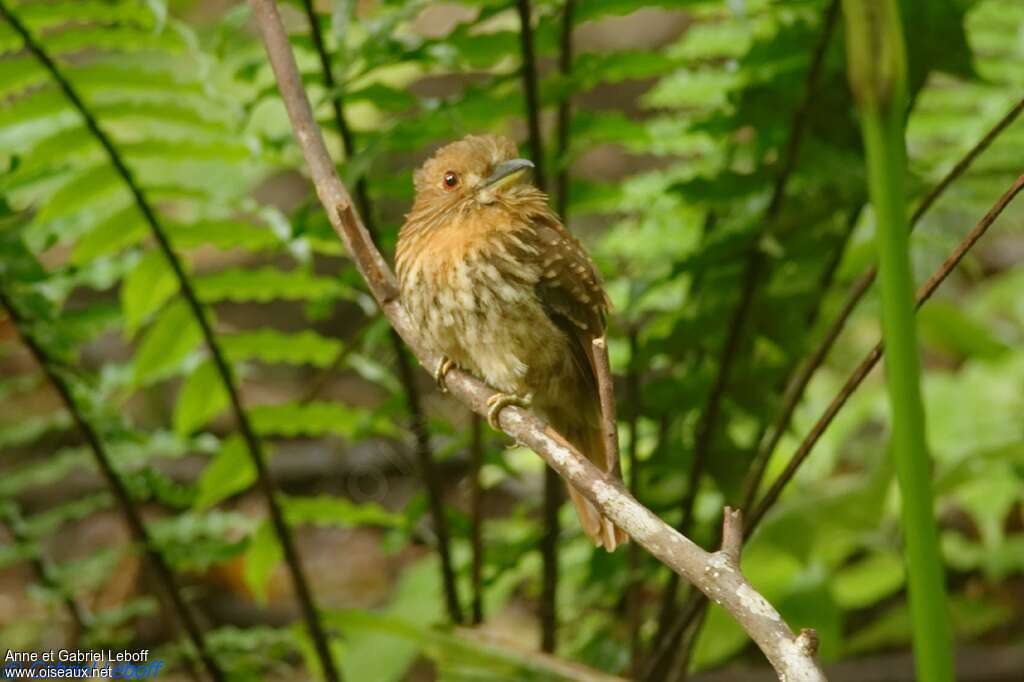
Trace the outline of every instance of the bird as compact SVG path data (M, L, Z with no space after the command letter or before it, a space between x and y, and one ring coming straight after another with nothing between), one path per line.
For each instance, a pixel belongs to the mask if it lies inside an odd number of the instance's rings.
M399 233L395 259L401 304L420 330L424 344L441 358L433 374L443 392L445 375L455 366L483 380L498 392L489 399L488 422L497 430L500 411L511 404L532 408L600 469L617 477L621 468L604 446L593 340L604 335L610 302L594 263L578 239L569 232L549 206L548 196L529 181L534 163L518 156L516 144L504 136L471 135L441 147L413 174L415 198ZM571 485L567 488L583 529L596 546L612 551L629 538Z

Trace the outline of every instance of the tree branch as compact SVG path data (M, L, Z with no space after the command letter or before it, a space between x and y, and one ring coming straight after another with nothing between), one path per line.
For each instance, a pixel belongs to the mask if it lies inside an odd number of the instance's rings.
M313 600L290 529L275 498L275 485L268 471L262 446L245 410L232 369L217 339L211 323L186 272L154 210L112 140L101 127L90 109L47 52L2 0L0 0L0 12L23 41L26 48L43 66L84 121L87 128L104 150L115 170L125 184L159 248L170 266L178 282L181 293L200 328L202 336L226 391L238 426L256 471L258 486L267 503L273 528L281 544L283 556L290 573L295 593L328 682L337 682L340 678L333 663L325 634L319 622Z
M22 316L4 290L0 287L0 307L6 311L23 342L55 389L92 452L97 465L114 497L125 519L132 534L142 547L167 595L174 610L212 679L218 682L225 680L226 676L210 653L198 621L185 601L173 572L165 561L147 530L140 513L116 470L108 453L99 435L77 404L70 386L54 367L50 356L29 331L31 323ZM0 13L6 13L6 8L0 3Z
M729 557L719 552L708 553L661 520L632 497L621 482L605 474L573 448L571 444L530 411L513 406L501 411L498 420L504 432L535 452L623 530L665 564L721 603L751 636L780 675L791 682L825 679L819 667L774 609L749 584ZM393 276L370 241L333 166L315 122L286 35L273 0L250 0L288 113L330 221L359 267L389 320L424 366L435 366L439 358L423 344L417 329L397 298ZM471 375L456 369L445 377L451 394L480 415L486 415L493 390Z

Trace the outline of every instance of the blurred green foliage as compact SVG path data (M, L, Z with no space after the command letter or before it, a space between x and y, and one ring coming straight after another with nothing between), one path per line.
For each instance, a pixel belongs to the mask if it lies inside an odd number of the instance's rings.
M638 499L675 524L692 463L695 426L706 405L751 248L769 259L730 377L696 509L695 539L712 542L723 503L737 503L760 437L777 414L788 377L819 341L854 279L875 260L860 141L846 81L841 29L830 42L782 209L769 225L764 218L828 3L824 0L656 3L616 0L577 7L578 36L625 21L678 21L666 44L604 47L581 38L571 78L544 67L540 95L546 110L573 95L569 154L546 165L571 170L568 222L594 254L614 303L611 355L617 375L636 374L641 398L628 403L620 383L619 416L635 414L637 449ZM205 11L202 3L123 0L40 2L9 3L63 70L124 157L183 257L244 388L254 425L279 459L295 443L333 452L373 442L404 448L410 439L386 330L313 195L246 4ZM0 29L0 279L68 378L140 504L152 510L152 533L174 567L195 577L241 565L246 598L269 601L280 550L266 523L232 504L255 481L197 328L125 185L64 97L6 24ZM1020 637L1024 606L1005 597L1024 575L1024 295L1024 210L1013 206L920 316L928 429L956 633L963 639ZM339 86L327 93L299 1L280 3L309 93L346 183L364 177L388 254L412 194L411 171L435 146L470 132L521 133L523 110L517 16L509 3L478 0L436 8L424 1L316 3ZM887 412L880 377L874 375L852 398L744 552L744 571L793 626L818 628L825 662L906 646L910 633L893 474L886 454ZM426 505L418 492L398 503L313 489L283 496L287 517L302 528L372 528L385 552L402 558L393 592L381 609L325 608L340 664L350 680L398 681L422 654L434 662L440 679L568 680L558 661L530 657L475 635L437 628L445 619L434 557L422 558ZM1024 6L1015 0L904 0L913 102L908 121L908 187L921 197L1024 93ZM93 467L66 413L34 398L42 384L7 330L0 334L0 496L23 503ZM560 655L611 674L626 671L630 635L622 601L629 581L626 553L594 553L566 509L560 553ZM493 438L482 474L487 493L515 498L485 522L484 606L488 621L500 622L539 593L539 459L518 449L502 452ZM1009 128L925 217L912 238L915 271L922 280L1021 171L1024 123ZM213 651L238 680L280 674L313 654L303 629L220 624L208 634ZM871 293L813 383L767 468L770 482L878 333L878 305ZM45 549L61 529L114 507L107 495L72 493L25 516L35 547L2 547L0 566L11 567ZM740 628L713 606L694 652L694 667L705 668L755 654ZM57 567L64 591L89 595L117 572L130 546L114 544ZM469 439L457 411L441 403L430 410L432 438L443 467L461 477ZM92 642L130 641L137 617L159 608L150 596L96 609ZM42 642L60 600L36 585L37 614L3 624L0 640L28 648ZM541 0L533 7L541 65L557 58L561 3ZM665 569L642 558L643 640L653 635ZM469 517L453 504L454 554L464 601L469 594ZM339 95L354 132L357 152L345 160L329 102ZM196 456L209 462L186 483L166 475L167 466ZM310 395L323 379L340 376L357 389ZM168 642L167 657L187 655Z

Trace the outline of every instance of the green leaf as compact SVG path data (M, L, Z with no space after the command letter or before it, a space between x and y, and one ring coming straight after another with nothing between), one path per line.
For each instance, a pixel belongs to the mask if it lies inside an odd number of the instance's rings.
M51 28L65 26L72 22L120 22L150 29L154 24L153 13L141 3L120 1L73 0L75 1L33 3L17 3L17 14L27 26L35 31L41 32Z
M73 265L84 265L102 256L117 253L142 241L149 233L148 226L143 220L136 206L133 204L115 213L97 224L77 241L71 252L70 261Z
M243 553L246 544L244 538L254 524L251 518L240 513L214 511L201 513L193 511L180 512L176 515L154 521L149 524L156 544L172 566L179 570L204 570L215 564L223 563Z
M35 217L35 223L44 224L72 214L86 207L102 202L108 202L113 194L122 191L124 186L122 178L112 166L103 162L101 165L85 169L73 177L56 192L52 194L46 204Z
M246 445L240 436L234 435L222 442L220 449L203 471L198 482L198 493L193 506L196 510L206 509L231 496L246 489L256 481L256 471Z
M147 330L140 343L134 359L134 382L143 383L155 378L160 378L169 371L175 369L202 341L201 331L190 309L185 301L177 301L164 309L152 326Z
M362 526L403 527L405 519L403 515L389 512L376 503L355 504L348 499L324 495L309 497L288 496L281 500L288 521L293 524L310 524L318 526L339 526L343 527Z
M280 436L285 437L316 436L332 434L347 438L356 438L363 434L372 426L379 430L385 431L389 430L386 425L381 423L373 424L370 415L364 411L336 403L326 402L296 403L292 402L275 405L261 405L250 408L250 415L254 426L258 433L264 436Z
M1009 350L1009 346L995 337L986 325L974 319L959 306L945 300L936 300L923 307L917 314L918 322L923 341L944 351L955 354L959 359L972 357L989 358L997 357Z
M125 334L131 336L168 300L178 292L179 283L177 278L163 253L157 250L151 250L144 255L133 270L125 277L120 290L122 310L124 318Z
M258 602L265 605L268 597L268 586L270 578L274 570L280 563L283 557L282 549L272 526L268 521L263 521L250 539L244 558L244 577L245 583Z
M228 407L229 399L221 377L212 361L207 360L188 375L179 393L175 406L173 418L174 430L180 436L184 436L201 427Z
M266 328L257 330L222 336L221 340L225 351L230 359L238 361L255 359L268 363L279 363L295 365L310 365L318 367L327 367L332 363L341 351L342 345L340 341L324 337L310 330L297 333L288 333Z
M832 581L832 593L836 603L844 609L851 610L866 608L885 598L890 596L902 588L905 582L904 564L902 558L897 555L889 553L876 553L838 571Z
M239 248L255 251L274 248L282 243L281 239L266 227L235 220L200 219L189 223L182 222L168 223L167 229L175 244L182 248L191 248L212 245L224 250Z
M227 301L242 302L247 301L268 302L276 299L291 300L312 300L341 297L349 293L349 289L333 278L317 276L303 270L284 271L270 267L253 269L234 268L196 277L195 284L200 297L206 302Z

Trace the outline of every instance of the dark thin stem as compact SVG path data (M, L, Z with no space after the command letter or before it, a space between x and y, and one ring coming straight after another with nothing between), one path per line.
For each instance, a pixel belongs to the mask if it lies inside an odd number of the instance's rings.
M746 532L748 536L756 529L769 509L778 501L782 491L808 456L836 415L882 357L883 347L879 342L853 371L840 391L832 401L793 454L786 468L750 514ZM1024 186L1023 176L1003 195L986 215L964 239L953 253L919 290L917 301L918 309L927 300L962 258ZM807 380L807 367L818 368L843 326L834 323L830 328L828 337L798 376L797 381ZM864 276L859 278L837 319L845 320L873 280L873 268L871 278ZM696 610L688 617L679 617L672 625L672 631L682 633L697 614ZM751 507L760 482L750 485L747 489L749 496L745 503L745 508ZM706 602L702 595L694 593L682 611L688 612L691 602ZM763 476L763 467L772 451L766 449L767 455L761 459L762 468L756 475ZM924 212L919 209L914 214L919 218ZM941 184L948 187L950 183L944 180ZM966 165L959 164L962 173Z
M686 534L692 521L693 509L703 468L711 447L732 367L739 354L741 342L753 305L757 287L768 265L764 252L755 244L752 248L745 267L740 297L729 326L729 331L719 360L719 369L696 435L694 453L694 464L691 470L690 483L683 504L683 518L680 531ZM833 0L827 9L821 34L815 48L805 84L804 96L794 115L786 147L763 223L766 234L771 230L782 209L787 183L794 170L810 111L822 72L825 54L837 22L839 11L839 0Z
M563 500L562 492L564 484L557 473L549 467L545 467L543 491L543 532L540 548L542 559L542 588L539 609L541 629L541 650L548 653L554 652L557 644L557 631L558 625L556 604L559 572L559 542L560 532L559 513Z
M344 154L347 161L351 159L355 152L354 136L344 114L343 100L334 77L331 56L326 46L312 0L302 0L303 5L310 28L311 35L321 66L321 77L330 100L336 126L341 137ZM366 176L361 174L355 183L354 199L363 219L365 226L376 242L377 235L372 207L369 199Z
M727 390L733 365L739 356L743 338L753 309L758 286L768 271L768 260L757 239L751 247L742 275L740 296L730 321L726 338L719 357L718 371L696 430L693 462L691 467L686 494L681 505L680 533L688 534L704 465L709 455L717 429L723 400ZM840 4L839 0L832 0L825 12L822 30L814 49L805 83L803 96L793 116L789 135L762 224L763 235L770 234L782 210L788 182L795 168L806 127L824 66L826 51L837 24ZM674 574L666 587L663 603L669 609L675 602L679 581ZM661 648L663 632L659 632L655 638L656 647ZM665 623L672 619L661 619Z
M471 463L471 471L470 475L471 489L470 507L472 560L471 577L472 588L471 623L477 626L483 622L483 601L482 570L484 561L483 530L483 492L481 476L484 456L484 444L482 420L477 414L471 414L471 441L470 445Z
M455 623L463 623L463 616L458 597L454 570L450 552L450 536L444 506L444 491L430 447L429 433L421 412L411 413L410 426L415 439L415 451L426 488L428 504L434 527L440 561L447 608L451 620ZM405 387L415 382L413 368L403 347L399 346L396 350L396 358L401 382ZM410 398L406 404L412 404ZM394 338L399 338L393 331Z
M662 593L657 619L657 627L650 646L654 650L661 650L661 640L670 629L673 616L677 614L676 599L679 587L679 578L674 572L670 574ZM706 240L714 231L717 226L718 216L715 210L709 210L705 215L702 227L702 240ZM687 490L693 489L699 479L699 472L703 467L702 463L697 462L688 472ZM699 367L707 353L706 348L698 347L693 354L692 366ZM699 290L705 273L700 269L694 276L691 285L691 290ZM683 516L680 523L689 523ZM731 158L732 148L727 153ZM666 423L663 419L663 429Z
M766 461L770 458L782 437L788 429L794 412L816 372L824 362L856 307L875 280L877 269L872 266L856 280L839 313L830 326L821 342L814 352L801 367L792 381L779 416L771 430L771 436L757 457ZM929 192L922 200L910 218L910 229L914 229L922 218L947 189L957 180L1006 128L1016 120L1024 110L1024 98L1010 108L1007 112Z
M557 593L560 527L558 518L563 496L562 491L563 484L558 475L550 469L545 468L542 517L544 526L540 547L542 562L542 582L539 612L541 631L541 650L549 653L554 651L557 645ZM547 191L545 159L541 133L537 67L532 28L532 14L529 0L517 0L516 5L520 22L521 74L528 130L528 144L534 165L534 181L539 189ZM567 220L565 194L559 193L559 214L564 224ZM559 128L559 142L568 145L568 130ZM571 68L571 52L560 59ZM567 179L562 177L566 172L559 170L559 182L567 183ZM560 154L565 153L565 148L559 147ZM567 42L571 50L571 34ZM564 122L568 123L568 113ZM562 105L568 107L567 101Z
M693 623L684 629L682 641L668 678L669 682L685 682L688 676L692 655L702 627L708 612L707 605L707 600L701 600L695 613L690 620Z
M540 124L540 106L538 88L538 79L532 27L530 0L517 0L516 5L520 21L520 36L522 60L521 72L526 108L527 121L529 133L528 142L532 159L535 165L534 172L534 181L539 189L546 191L545 159Z
M629 465L629 490L635 497L639 497L638 431L639 417L641 410L640 372L638 358L638 333L636 328L631 328L628 337L630 352L630 360L626 376L626 403L628 407L628 424L629 439L627 446L627 458ZM628 565L627 612L630 637L630 661L631 677L637 680L640 673L641 655L641 630L643 622L642 583L640 572L641 551L636 543L630 543L627 557Z
M131 496L113 465L110 457L99 435L77 404L70 386L56 369L49 355L29 331L30 322L23 318L4 290L0 289L0 305L7 313L25 345L29 350L57 392L80 432L90 447L97 465L111 490L132 534L143 548L178 617L212 679L219 681L226 679L223 672L208 650L202 631L193 613L186 603L172 571L156 547ZM6 8L0 2L0 13L8 14Z
M438 475L429 436L429 430L422 406L422 400L413 369L406 354L400 337L391 329L389 337L395 357L406 404L410 417L410 429L414 436L416 455L427 492L428 504L435 533L449 618L455 623L463 623L463 615L457 592L455 574L450 552L450 533L443 503L443 486ZM340 134L346 159L350 160L355 152L355 139L344 113L344 103L334 78L331 56L326 46L312 0L303 0L303 5L310 28L311 36L321 64L321 76L331 103L335 125ZM375 244L379 244L379 235L374 219L374 212L365 175L360 175L355 181L353 197L369 234Z
M92 621L91 615L85 607L81 606L70 591L59 582L51 563L43 553L33 546L34 542L25 529L23 520L14 502L0 506L0 520L7 528L15 544L24 548L30 548L30 554L27 561L40 584L49 590L59 594L75 628L76 633L74 638L87 631Z
M566 222L569 202L569 154L571 130L572 99L568 86L568 79L572 73L574 56L573 41L573 28L575 0L565 0L563 7L560 36L559 69L565 89L558 105L556 131L557 140L556 155L556 211Z
M83 119L90 132L106 152L112 165L129 190L154 239L178 280L180 291L199 326L206 345L229 398L236 421L257 473L258 486L267 503L272 524L279 539L292 580L295 593L328 682L335 682L340 679L331 656L326 635L320 624L309 586L301 566L301 561L290 530L275 496L275 486L268 469L260 441L247 415L231 368L219 344L209 319L189 278L154 210L111 139L101 127L89 108L55 63L6 5L0 0L0 11L24 41L25 46L42 64Z
M785 470L771 486L752 513L747 528L748 535L754 531L766 513L777 501L782 491L791 480L838 412L882 357L883 349L880 341L867 355L851 374L840 391L834 398L792 456ZM916 298L916 307L920 308L955 268L965 255L977 242L1024 187L1024 175L1021 175L965 237L954 251L919 289Z
M785 381L782 399L783 407L775 421L770 427L764 421L754 443L757 450L751 461L750 469L745 480L741 509L749 510L756 498L763 480L768 461L791 418L799 401L795 397L797 391L802 391L802 385L804 368L808 363L795 365L798 371L795 377ZM837 271L862 211L863 203L852 210L846 222L845 230L829 262L824 269L818 288L820 294L807 316L807 329L813 328L820 314L826 293L831 288ZM784 374L790 374L794 368L792 364ZM772 433L771 439L766 441L767 433Z

